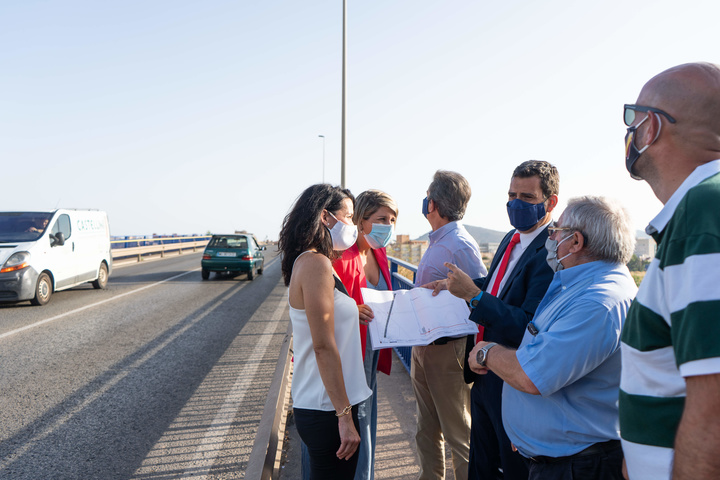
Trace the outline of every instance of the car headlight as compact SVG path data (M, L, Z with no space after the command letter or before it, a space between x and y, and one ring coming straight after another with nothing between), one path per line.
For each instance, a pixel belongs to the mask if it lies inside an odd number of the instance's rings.
M16 252L15 254L11 255L5 263L0 270L0 273L5 273L20 270L25 268L29 266L30 258L29 252Z

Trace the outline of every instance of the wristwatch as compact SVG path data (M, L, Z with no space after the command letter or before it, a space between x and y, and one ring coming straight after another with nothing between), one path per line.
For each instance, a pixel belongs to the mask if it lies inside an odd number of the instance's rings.
M497 343L493 342L486 345L479 350L476 355L476 360L478 364L482 367L486 367L486 364L488 352L491 348L497 345Z
M469 304L473 309L477 307L479 303L481 297L483 293L482 289L478 294L470 300Z

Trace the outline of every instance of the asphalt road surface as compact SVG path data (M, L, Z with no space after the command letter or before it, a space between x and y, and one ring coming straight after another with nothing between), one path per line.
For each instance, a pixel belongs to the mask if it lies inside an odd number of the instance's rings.
M42 307L0 304L0 479L99 479L142 479L197 478L218 479L242 478L289 321L285 288L280 277L280 262L271 245L266 253L265 272L249 282L244 274L234 278L212 275L208 281L201 280L199 253L115 267L106 290L95 290L89 285L54 294L50 303Z

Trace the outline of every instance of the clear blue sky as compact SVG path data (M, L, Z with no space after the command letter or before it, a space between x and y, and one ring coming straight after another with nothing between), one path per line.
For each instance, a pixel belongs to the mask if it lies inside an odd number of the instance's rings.
M342 1L41 1L25 0L0 2L0 210L39 210L60 207L106 209L113 235L248 230L263 238L276 239L284 215L304 187L322 180L322 133L326 138L326 182L340 182L341 59ZM403 1L348 0L347 186L356 194L368 188L381 188L395 197L401 207L397 231L415 237L430 229L420 210L426 189L437 168L455 170L469 178L474 194L464 222L498 230L510 229L504 205L512 169L526 159L543 159L558 166L561 176L561 201L582 194L603 194L620 199L628 208L640 230L662 207L645 183L631 180L624 169L622 104L634 102L644 82L665 68L693 60L718 62L718 1L612 0L600 2L554 1L407 0Z

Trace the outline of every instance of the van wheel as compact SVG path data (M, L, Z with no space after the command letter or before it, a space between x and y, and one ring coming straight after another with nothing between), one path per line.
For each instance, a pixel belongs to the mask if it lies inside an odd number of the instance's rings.
M203 268L201 271L201 276L203 280L207 280L209 279L210 273L209 271Z
M92 282L92 286L96 289L105 289L107 285L108 281L108 269L106 263L102 262L99 269L98 276L96 280Z
M41 306L47 304L50 300L52 293L52 281L47 273L42 273L38 278L36 286L36 290L35 297L30 300L32 305Z
M248 271L247 276L248 280L252 281L255 277L255 270L254 266L251 266L251 269Z

